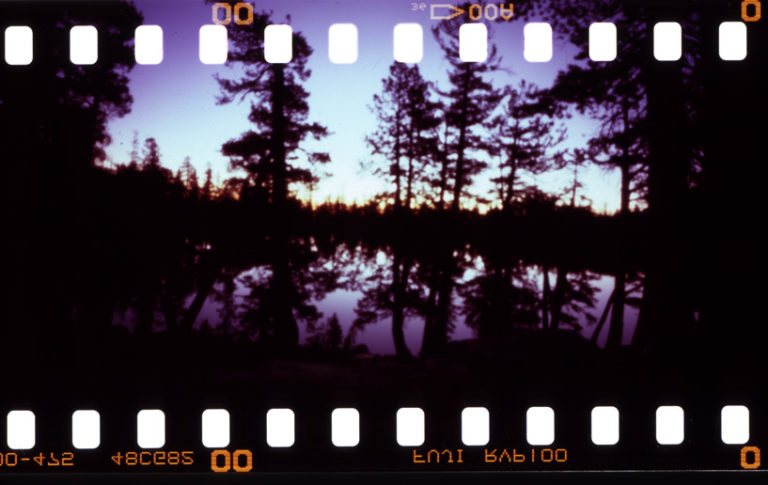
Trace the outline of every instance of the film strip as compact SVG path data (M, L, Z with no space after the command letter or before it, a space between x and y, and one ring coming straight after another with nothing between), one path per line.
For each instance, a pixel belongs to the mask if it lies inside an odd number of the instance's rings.
M0 121L3 282L0 305L0 477L204 477L241 476L258 480L330 472L342 477L427 476L474 480L495 472L501 480L613 472L651 477L664 472L763 478L768 422L763 359L763 244L765 93L768 42L761 0L460 2L366 1L73 0L1 2Z
M464 463L464 453L471 455L472 447L486 447L490 441L490 413L486 407L466 407L461 412L461 448L440 450L432 447L424 453L420 448L426 444L425 413L422 408L399 408L396 413L395 440L400 447L411 448L413 464ZM482 463L547 463L562 464L568 461L568 449L555 447L555 412L549 406L528 407L525 417L525 440L531 451L483 448ZM136 446L142 450L115 454L109 458L118 466L192 466L196 451L186 450L170 455L163 449L166 443L165 413L158 409L144 409L136 414ZM210 453L211 472L249 472L253 466L252 450L229 451L231 430L230 413L225 409L207 409L201 413L200 442L203 447L214 450ZM35 413L28 410L12 410L7 415L7 447L13 451L3 455L4 466L12 468L30 461L40 467L74 466L74 452L29 455L36 447ZM685 442L686 418L681 406L659 406L655 412L655 440L658 445L680 446ZM338 448L357 447L361 442L359 410L353 408L335 408L330 415L329 435L331 444ZM101 442L101 414L95 410L75 410L71 417L71 446L77 450L97 450ZM595 446L616 446L620 439L620 412L615 406L596 406L590 412L590 441ZM266 412L266 444L271 448L291 448L296 442L295 424L296 416L292 409L274 408ZM749 409L739 404L722 407L720 415L720 441L726 445L743 445L750 441ZM738 455L742 469L758 469L762 463L760 449L755 446L742 446ZM249 464L241 465L240 456Z
M228 39L226 26L231 22L231 10L227 10L227 16L220 23L201 26L199 33L199 59L204 64L223 64L227 61ZM358 31L355 24L335 23L328 28L328 59L335 64L352 64L358 60ZM396 62L417 63L423 59L423 27L417 23L398 23L393 30L393 57ZM551 25L545 22L530 22L525 25L523 32L524 57L527 62L549 62L553 56L553 35ZM678 61L683 57L682 46L683 32L678 22L657 22L653 27L653 56L660 61ZM136 63L140 65L157 65L163 61L163 31L160 25L141 25L135 29L134 48ZM464 62L485 62L488 56L488 29L483 23L465 23L459 30L459 58ZM98 31L96 27L79 25L70 28L69 59L74 65L92 65L98 61ZM725 21L719 25L719 56L722 60L741 61L747 57L747 34L746 23L742 21ZM264 34L264 62L269 63L290 63L293 52L292 46L293 32L291 26L284 24L267 25ZM617 26L611 22L594 22L589 27L589 58L594 61L609 62L617 58ZM30 65L33 60L33 30L28 26L10 26L5 29L5 60L8 65ZM250 25L253 21L252 5L247 16L239 25ZM448 20L458 17L433 15L431 19Z

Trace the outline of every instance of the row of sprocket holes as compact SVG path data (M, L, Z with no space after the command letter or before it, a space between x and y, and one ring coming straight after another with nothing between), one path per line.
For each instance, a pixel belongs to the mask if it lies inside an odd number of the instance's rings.
M685 423L684 410L679 406L660 406L655 410L656 441L663 445L679 445L684 441ZM295 440L295 414L290 408L274 408L266 412L266 443L272 447L292 447ZM416 407L404 407L396 412L396 441L401 446L422 446L425 441L425 414L423 409ZM555 442L555 414L551 407L529 407L526 413L526 440L530 445L547 446ZM12 410L7 415L7 444L10 449L32 449L36 443L35 414L29 410ZM331 441L337 447L352 447L358 445L360 437L360 415L356 408L336 408L331 414ZM486 407L466 407L461 413L462 441L466 446L484 446L490 441L490 413ZM158 409L144 409L137 413L137 445L148 450L165 446L165 413ZM99 447L101 431L100 414L95 410L78 410L72 414L72 444L77 449L93 449ZM619 410L613 406L597 406L591 410L591 441L597 445L616 445L619 440ZM749 409L741 405L728 405L721 409L721 439L726 444L746 444L749 440ZM210 448L225 448L230 443L230 415L226 409L207 409L202 414L202 444Z
M399 23L393 29L393 58L399 62L418 63L423 59L423 28L418 23ZM358 58L358 30L354 24L333 24L329 29L329 61L338 64L354 64ZM524 58L530 62L549 62L553 55L552 29L549 24L541 22L527 23L524 28L523 49ZM228 49L227 29L222 25L204 25L199 30L199 58L203 64L222 64L227 61ZM135 56L138 64L153 65L162 63L163 57L163 30L158 25L142 25L135 30ZM5 61L11 65L27 65L33 62L33 30L27 26L10 26L5 29ZM70 61L78 65L92 65L98 61L98 32L95 26L75 26L70 29ZM461 60L467 62L484 62L488 56L488 34L486 26L480 22L461 25L459 35ZM661 61L676 61L682 57L682 28L677 22L659 22L654 27L654 57ZM617 28L612 22L592 23L589 29L589 54L592 61L615 61L617 54ZM723 22L719 28L719 55L724 60L743 60L747 53L747 30L744 22ZM265 28L265 60L271 63L286 63L292 61L292 28L288 25L270 25Z

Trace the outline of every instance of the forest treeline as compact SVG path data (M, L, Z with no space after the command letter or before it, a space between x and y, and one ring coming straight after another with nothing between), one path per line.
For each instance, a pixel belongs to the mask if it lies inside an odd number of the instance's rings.
M293 33L293 61L270 65L263 59L264 27L275 21L268 12L255 13L251 26L230 26L229 64L237 75L219 77L219 103L250 100L249 128L220 147L232 166L232 177L215 185L210 168L201 177L187 159L176 174L166 168L155 139L136 140L130 161L110 167L104 163L108 120L131 110L128 74L134 63L130 41L143 16L130 3L112 2L94 7L55 4L34 16L16 4L3 4L1 14L40 33L39 45L50 45L75 22L96 25L109 54L89 69L69 64L58 47L24 69L0 67L0 105L4 218L9 236L3 242L8 276L3 294L3 346L21 352L46 340L43 352L62 352L59 342L93 338L111 330L116 314L133 314L133 334L191 335L207 300L221 303L220 323L270 348L287 351L299 345L299 324L313 330L325 326L337 343L338 321L317 311L316 300L339 288L360 291L353 329L388 319L397 355L411 356L403 335L406 318L416 315L425 320L420 356L440 355L460 314L481 338L500 338L520 328L548 330L581 326L576 315L592 308L599 314L598 328L607 327L607 347L616 349L625 341L625 307L639 304L640 316L631 344L644 351L668 352L693 339L703 346L736 342L754 329L756 287L734 288L725 282L746 281L759 250L754 244L757 177L743 177L741 168L762 159L756 146L728 141L756 133L756 126L742 120L736 107L747 101L758 107L765 99L729 89L728 80L756 68L749 61L725 69L711 56L722 6L704 5L683 15L674 4L545 0L520 13L522 19L540 15L578 49L575 63L562 70L551 87L538 87L528 82L499 86L490 81L500 64L492 39L487 63L462 63L458 56L458 20L437 23L432 32L448 62L447 87L442 90L414 65L393 63L371 105L379 124L367 138L371 171L388 182L389 189L362 207L330 203L312 208L296 196L301 188L317 184L330 155L306 149L308 140L324 141L330 130L310 117L307 62L314 50L299 31ZM579 170L590 163L621 172L619 213L598 216L580 196ZM680 62L660 63L651 57L652 24L672 14L698 39L686 43L686 55ZM587 25L597 17L624 25L617 61L602 64L587 60ZM562 149L567 117L577 111L599 123L599 132L579 149ZM359 250L370 268L379 249L387 255L386 267L346 275L336 264L340 253ZM560 194L549 194L537 187L536 177L548 171L570 169L573 183ZM614 287L605 307L595 310L593 273L612 275ZM481 254L484 264L469 287L463 278L469 253ZM492 193L478 193L474 181L491 172ZM231 304L239 284L246 293L245 303L236 308ZM536 287L531 286L529 268L538 268ZM485 214L474 210L480 203L496 207ZM461 295L465 308L456 312L456 297Z

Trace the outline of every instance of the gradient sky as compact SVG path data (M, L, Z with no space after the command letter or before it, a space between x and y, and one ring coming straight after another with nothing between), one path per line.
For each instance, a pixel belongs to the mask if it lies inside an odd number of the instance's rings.
M322 179L313 196L315 203L326 199L363 202L384 188L381 181L360 169L360 162L371 160L364 138L375 129L376 121L368 109L392 61L392 29L398 22L419 22L425 30L424 60L419 64L424 77L446 88L448 63L428 30L432 24L428 12L413 11L409 0L272 0L251 2L257 10L272 10L274 23L283 23L286 15L290 13L292 29L302 32L315 51L307 63L313 74L305 86L310 93L310 119L326 125L333 134L320 142L306 147L329 152L333 161L321 169L332 175ZM129 75L134 102L131 113L123 118L112 120L108 128L113 140L106 153L114 163L128 162L135 131L141 140L149 136L157 138L163 164L175 171L188 155L201 174L209 164L221 180L230 176L227 159L219 153L222 144L250 128L247 119L249 103L216 106L215 97L219 90L213 74L226 76L232 72L228 67L203 65L198 59L198 29L211 22L212 7L201 0L136 0L135 4L145 17L144 23L160 25L164 32L164 60L160 65L136 66ZM551 85L558 71L574 60L575 47L555 41L555 58L549 63L529 63L523 59L523 21L514 20L508 23L493 25L494 39L502 59L503 70L494 75L493 81L498 88L507 83L517 85L522 78L543 87ZM584 192L592 201L596 211L614 211L618 208L619 175L591 167L583 171ZM334 65L328 59L328 26L339 22L356 24L359 32L359 61L351 65ZM576 117L568 122L568 146L583 145L596 128L592 122ZM556 172L539 177L536 182L543 189L557 193L570 182L571 172ZM485 196L493 187L486 180L498 170L490 170L488 174L476 179L475 192Z

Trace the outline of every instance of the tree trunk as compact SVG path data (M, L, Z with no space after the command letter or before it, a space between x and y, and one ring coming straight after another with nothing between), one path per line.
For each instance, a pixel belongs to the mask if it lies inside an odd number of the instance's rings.
M614 299L614 293L612 293L607 301L603 311L594 331L590 340L597 345L600 334L608 316L608 314L612 307Z
M407 285L408 275L410 271L410 264L404 261L402 256L395 254L393 258L392 306L392 332L396 355L401 358L409 358L413 356L405 343L404 332L405 306L405 293L407 289Z
M627 219L629 214L630 192L630 150L626 137L622 146L621 181L619 229L619 236L618 243L620 248L619 261L619 270L614 273L615 286L612 295L612 304L611 317L606 344L607 349L618 349L622 344L623 336L626 290L626 273L624 269L624 247L627 236ZM625 106L623 115L624 129L628 129L629 122L628 117L629 106Z
M299 336L298 325L293 314L293 300L295 292L291 275L290 261L287 249L289 243L285 242L277 242L272 265L271 295L272 300L269 304L273 309L273 340L277 347L282 350L292 349L298 345Z
M439 186L439 208L441 211L445 209L445 195L447 190L448 176L448 127L446 123L444 130L443 149L441 156L440 188Z
M559 328L561 312L564 302L565 288L568 284L567 277L567 272L562 265L558 265L557 270L557 277L555 287L552 293L552 298L550 310L551 312L551 323L550 328L555 331Z
M516 181L516 160L510 156L509 162L510 166L510 170L507 181L507 188L505 196L504 204L503 205L505 209L511 207L514 194L514 185Z
M285 85L283 66L274 63L272 66L274 76L271 93L272 101L272 129L271 146L273 169L273 203L279 208L283 208L286 202L288 194L287 185L287 165L286 161L285 136L286 125L284 109L285 101L284 97L286 88Z
M401 171L400 166L401 150L400 137L401 139L400 122L399 120L401 115L399 107L396 114L395 148L395 155L394 166L396 191L395 196L395 207L398 211L402 207L401 194Z
M630 168L631 164L629 143L626 136L625 138L624 136L622 146L622 155L621 174L620 213L623 219L625 218L629 212L630 194ZM624 106L623 115L624 129L628 131L629 121L629 112L630 106ZM625 220L621 222L624 224Z
M453 267L454 263L450 249L446 249L440 261L436 266L436 271L430 291L433 299L433 304L429 306L427 311L432 314L426 323L420 356L433 356L442 352L447 342L448 327L451 315L451 301L453 290Z
M457 212L460 208L460 200L463 189L464 177L464 161L466 146L466 139L467 125L466 116L468 108L469 85L469 81L471 73L467 63L465 66L464 81L461 105L461 119L459 127L459 137L456 149L457 155L455 181L452 205L452 210Z
M408 167L406 185L406 197L405 206L407 212L411 210L412 189L414 174L414 153L413 126L411 126L409 134L409 144L408 163Z
M295 347L298 343L298 327L293 315L291 299L294 292L291 276L289 249L290 237L285 222L287 218L287 200L288 196L287 179L285 102L287 93L285 85L284 66L273 63L272 106L272 132L271 145L273 168L273 206L274 223L272 227L273 249L271 290L273 295L272 339L279 348L284 349Z
M622 343L624 323L625 292L626 276L623 271L619 271L614 276L615 284L612 296L613 300L610 323L607 341L606 348L613 349L620 347Z
M436 313L435 313L437 297L437 278L433 273L428 284L429 290L425 306L424 318L425 322L420 353L421 357L429 356L431 349L431 341L434 331Z
M576 196L577 196L578 178L578 166L574 164L574 176L572 189L571 200L571 207L575 208L577 199Z
M209 269L204 268L199 280L198 286L198 290L193 301L185 312L181 323L180 330L187 335L191 334L194 324L218 277L218 270L213 268Z

